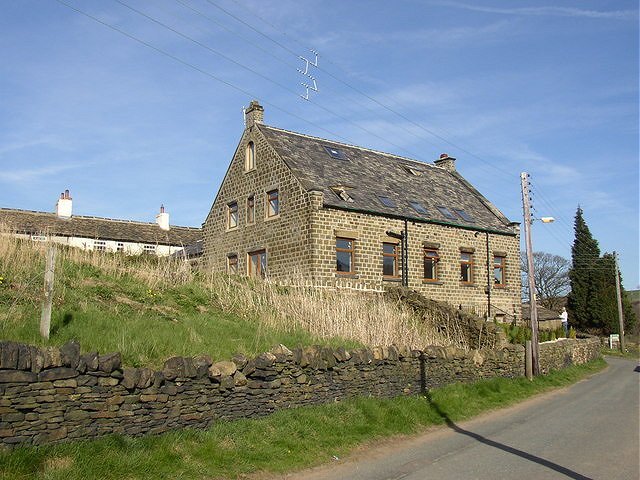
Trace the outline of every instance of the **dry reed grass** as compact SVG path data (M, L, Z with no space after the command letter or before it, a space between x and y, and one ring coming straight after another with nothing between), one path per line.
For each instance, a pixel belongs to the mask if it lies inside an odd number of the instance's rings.
M393 344L417 348L429 345L454 346L468 350L469 344L456 320L436 311L431 315L418 314L400 301L394 301L380 292L361 292L342 289L317 288L307 285L305 278L299 277L288 282L286 286L269 280L264 281L215 273L204 275L192 271L184 260L172 258L145 258L133 259L120 254L88 251L67 247L57 249L56 270L66 262L89 265L117 278L128 275L146 284L148 288L159 289L196 282L208 288L213 302L223 309L243 317L257 319L263 326L289 331L300 327L321 338L339 337L352 340L369 346ZM11 272L13 285L20 285L38 298L42 289L42 275L47 244L17 239L6 232L0 236L0 275Z

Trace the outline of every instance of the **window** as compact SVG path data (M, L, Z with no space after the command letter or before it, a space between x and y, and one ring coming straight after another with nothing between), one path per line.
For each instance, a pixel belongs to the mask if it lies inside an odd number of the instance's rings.
M255 221L255 197L256 196L252 195L247 198L246 213L246 220L247 224L253 224Z
M143 248L143 253L148 254L154 254L156 253L156 249L155 245L144 245Z
M465 210L459 209L454 209L455 212L464 220L468 222L475 222L475 219L468 214Z
M494 276L494 286L505 286L506 282L505 281L505 269L506 257L502 256L495 255L493 260Z
M255 169L256 165L255 160L255 145L252 141L247 144L245 155L245 171L249 171Z
M389 197L383 196L378 196L378 198L383 205L390 208L395 208L396 205L395 204Z
M266 276L267 264L266 250L260 250L248 254L249 259L248 266L248 272L249 276L260 277L264 278Z
M440 258L437 250L429 248L424 248L424 280L433 282L437 282L439 280L438 269L438 265Z
M383 243L383 277L398 277L398 245L390 243Z
M410 201L409 204L416 212L421 214L428 215L428 212L422 204L418 202L412 201Z
M472 254L471 253L461 252L460 255L460 281L463 283L472 283L473 279L473 275L472 268L473 267Z
M93 249L96 251L106 251L106 242L104 241L98 240L94 240L94 242Z
M278 189L267 192L267 217L273 217L279 215L279 194Z
M238 272L238 256L236 255L229 255L227 259L227 270L229 274L237 274Z
M235 201L227 204L227 228L230 229L238 227L238 205Z
M328 154L333 158L343 160L347 160L347 158L346 153L342 150L335 148L327 146L323 146L323 147Z
M437 208L442 214L444 216L449 219L455 220L456 218L453 214L448 208L441 206L437 206Z
M116 251L119 252L124 252L124 243L122 242L117 242Z
M47 237L43 235L31 235L31 239L34 241L42 242L46 242L47 241Z
M350 274L354 273L354 262L355 240L351 239L336 237L336 272L343 274Z

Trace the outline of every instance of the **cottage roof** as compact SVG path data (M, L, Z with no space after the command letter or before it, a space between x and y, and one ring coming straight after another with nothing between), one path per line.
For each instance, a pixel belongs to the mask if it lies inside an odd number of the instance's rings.
M88 216L73 216L67 219L61 218L52 213L12 209L0 208L0 225L14 232L35 235L43 234L70 237L76 237L164 245L178 246L192 244L203 236L200 228L172 226L169 231L163 230L155 223L130 221Z
M324 192L324 206L420 221L454 225L474 229L514 234L511 222L455 170L403 157L279 129L261 124L256 124L259 130L308 192L314 190ZM442 207L449 210L449 216L443 211Z

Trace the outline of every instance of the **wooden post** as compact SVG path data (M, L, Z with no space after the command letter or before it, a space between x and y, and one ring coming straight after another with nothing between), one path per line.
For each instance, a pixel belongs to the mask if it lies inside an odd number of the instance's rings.
M532 333L531 337L532 347L532 367L533 375L536 376L540 374L539 365L538 325L535 279L534 274L533 252L531 234L531 223L532 219L530 211L530 201L528 173L523 172L521 175L521 182L523 203L524 215L524 220L525 240L528 271L530 314L531 329Z
M532 368L532 345L530 340L525 340L525 374L527 379L531 380L533 379Z
M617 302L619 322L619 329L620 339L619 343L621 352L624 353L625 351L624 328L624 320L622 304L620 284L620 278L618 264L618 257L616 252L613 252L615 261L615 276L616 286Z
M54 280L55 259L56 249L54 242L50 244L47 250L45 273L44 278L44 295L40 325L40 333L42 337L49 339L52 307Z

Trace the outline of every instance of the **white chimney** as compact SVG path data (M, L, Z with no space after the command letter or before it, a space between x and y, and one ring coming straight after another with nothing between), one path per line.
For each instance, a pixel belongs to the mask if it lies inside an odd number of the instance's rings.
M70 196L69 190L67 188L60 196L56 205L56 215L59 217L69 219L72 215L72 199Z
M170 229L169 220L169 214L165 212L164 206L162 204L160 208L160 213L156 215L156 223L159 225L160 229L167 231Z

